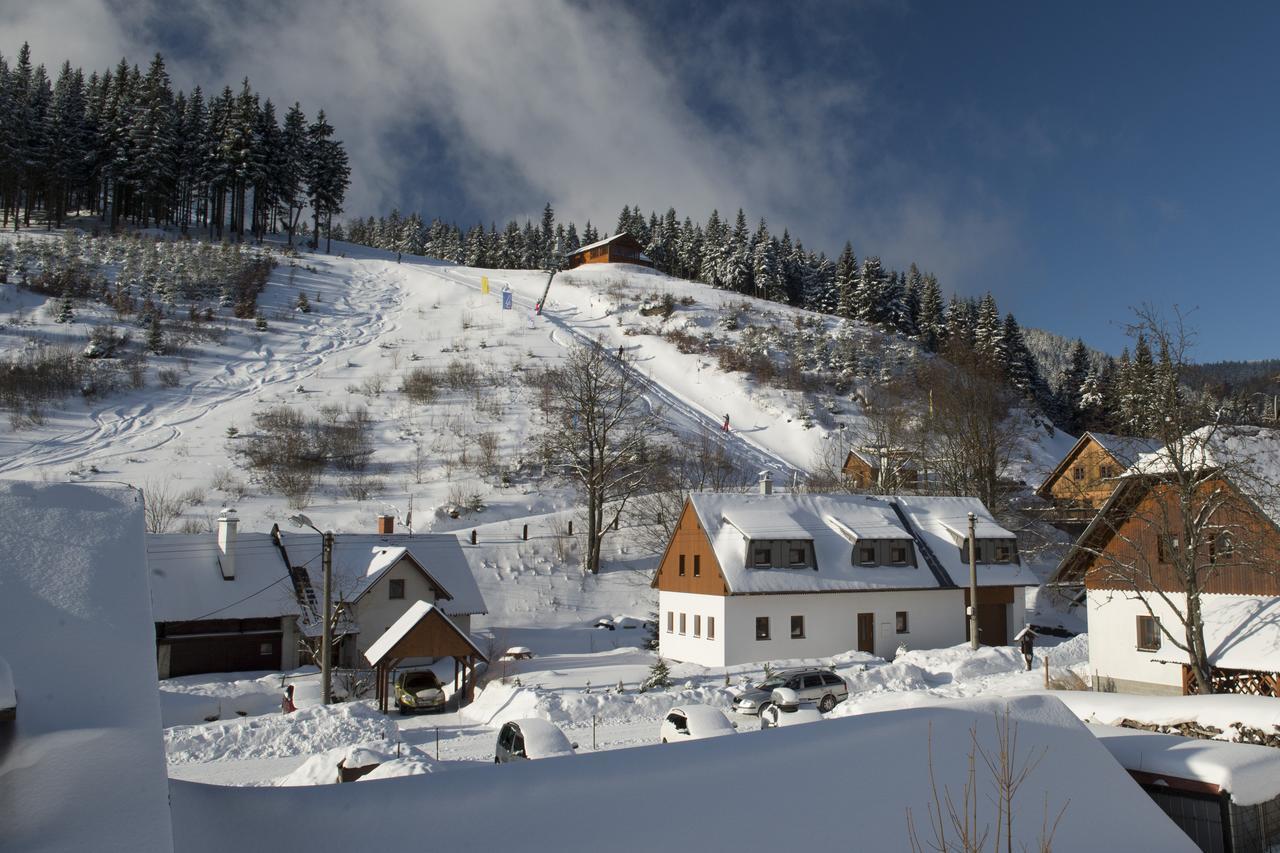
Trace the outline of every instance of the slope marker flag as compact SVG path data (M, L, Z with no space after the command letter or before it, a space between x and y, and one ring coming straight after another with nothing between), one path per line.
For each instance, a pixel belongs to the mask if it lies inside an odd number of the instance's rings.
M508 285L502 292L502 308L505 310L510 310L513 306L513 295Z
M490 290L489 281L487 276L481 276L481 294L489 294Z

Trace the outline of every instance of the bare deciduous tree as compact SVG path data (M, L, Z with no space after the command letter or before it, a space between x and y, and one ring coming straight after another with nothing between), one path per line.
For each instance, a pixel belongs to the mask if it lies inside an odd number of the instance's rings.
M1153 387L1145 394L1160 451L1141 458L1121 481L1107 507L1077 544L1071 559L1083 560L1099 586L1121 590L1144 606L1163 638L1187 655L1196 692L1213 693L1212 664L1204 630L1203 597L1224 580L1231 589L1275 584L1279 554L1272 545L1275 513L1280 506L1280 468L1275 461L1280 453L1280 431L1232 424L1180 384L1195 336L1177 310L1169 323L1152 307L1139 308L1131 334L1143 334L1159 354Z
M998 371L979 355L962 348L949 356L950 362L936 359L922 367L918 379L927 399L928 412L925 419L926 440L937 481L936 488L946 493L978 497L995 512L1002 504L1001 480L1024 429L1025 415L1018 406L1015 394L1004 385Z
M656 440L664 431L660 412L645 400L643 380L612 351L597 343L573 348L561 366L543 372L538 378L544 392L540 395L548 425L541 438L544 455L554 464L560 465L579 487L587 504L586 568L595 574L599 572L602 541L632 499L647 489L661 457L654 452Z

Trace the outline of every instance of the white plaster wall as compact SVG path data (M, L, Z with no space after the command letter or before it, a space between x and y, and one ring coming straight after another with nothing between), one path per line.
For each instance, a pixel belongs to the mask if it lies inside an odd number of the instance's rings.
M784 659L826 657L857 648L857 614L868 612L876 613L875 654L891 659L900 643L911 649L950 646L964 641L965 633L963 590L914 590L910 591L831 594L733 596L726 599L724 665ZM755 640L755 619L761 615L770 617L771 638L767 641ZM805 638L791 639L789 618L793 615L805 615ZM896 611L908 611L909 633L895 633Z
M360 630L357 639L360 665L364 664L363 653L404 614L411 605L419 600L429 603L435 603L434 590L423 575L406 560L401 560L372 586L356 605L356 619ZM404 599L389 599L389 581L393 579L402 579L406 582Z
M1090 665L1091 673L1102 679L1112 679L1172 687L1181 692L1181 667L1177 665L1188 660L1187 656L1164 638L1158 651L1141 651L1137 649L1136 616L1149 614L1146 606L1134 596L1123 591L1091 590L1087 594L1087 607ZM1175 614L1164 602L1153 602L1155 615L1176 632L1181 629ZM1182 596L1170 595L1182 606ZM1172 661L1176 663L1162 663L1158 661Z
M675 661L688 662L710 667L725 667L725 617L726 597L678 592L659 591L659 652L662 657ZM715 639L707 639L707 621L710 616L715 618ZM694 615L701 616L701 636L693 636ZM686 630L682 636L679 631L680 613L685 614ZM668 613L674 613L674 629L668 633Z

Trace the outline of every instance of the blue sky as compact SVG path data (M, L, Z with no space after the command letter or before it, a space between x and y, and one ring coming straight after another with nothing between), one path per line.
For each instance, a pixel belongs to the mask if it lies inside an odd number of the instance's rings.
M492 2L424 3L407 0L315 0L309 3L190 0L178 12L160 0L86 0L33 4L0 2L0 30L13 42L29 39L39 61L106 68L123 54L142 64L155 49L166 53L177 86L236 84L244 75L279 104L300 100L309 114L324 106L351 150L356 179L347 204L350 214L413 209L465 223L536 215L548 199L564 217L610 227L624 202L705 218L712 208L746 212L833 254L850 238L859 255L874 253L896 268L914 261L938 274L945 288L976 296L989 289L1023 321L1118 353L1130 307L1145 302L1193 310L1200 359L1280 357L1270 332L1280 300L1275 282L1277 176L1280 7L1265 4L1115 3L681 3Z

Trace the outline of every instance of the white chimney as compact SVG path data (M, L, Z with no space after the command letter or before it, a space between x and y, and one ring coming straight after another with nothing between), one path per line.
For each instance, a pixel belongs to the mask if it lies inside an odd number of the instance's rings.
M772 495L772 481L770 473L767 471L761 471L759 477L759 490L761 495Z
M224 580L235 580L235 556L238 520L235 509L223 508L217 522L218 563Z

